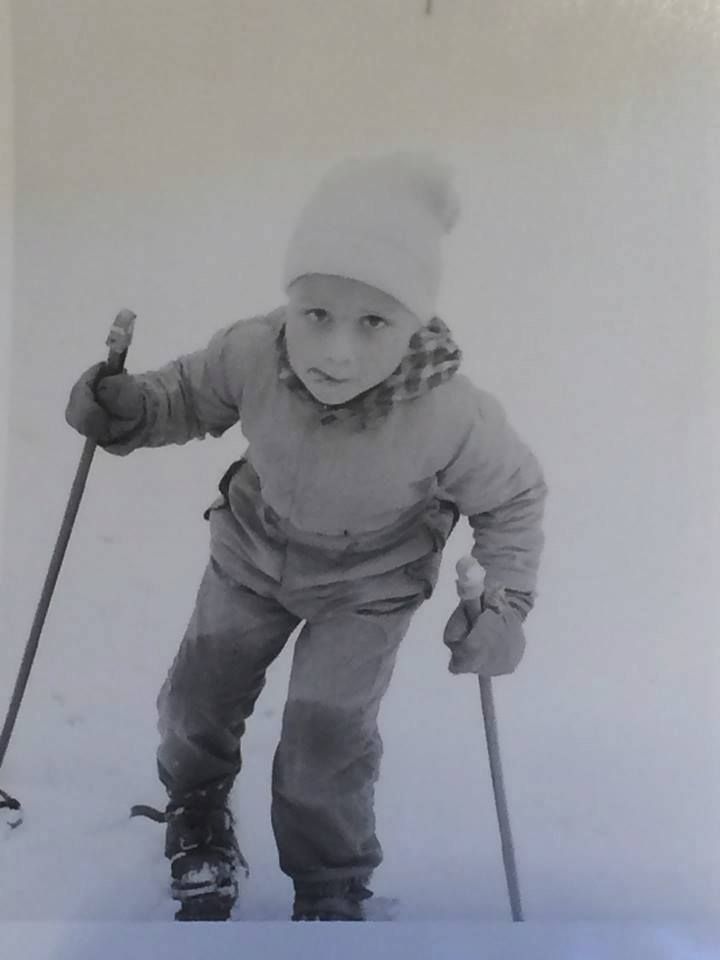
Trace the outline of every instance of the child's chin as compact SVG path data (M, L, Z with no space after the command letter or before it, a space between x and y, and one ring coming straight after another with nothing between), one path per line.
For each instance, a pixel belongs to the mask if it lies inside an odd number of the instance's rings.
M318 380L313 375L299 377L310 394L319 402L325 405L335 405L344 404L359 394L356 383L345 385L334 385Z
M348 402L358 395L358 391L352 390L343 391L331 389L318 389L314 383L311 387L307 387L315 398L319 402L327 406L342 405Z

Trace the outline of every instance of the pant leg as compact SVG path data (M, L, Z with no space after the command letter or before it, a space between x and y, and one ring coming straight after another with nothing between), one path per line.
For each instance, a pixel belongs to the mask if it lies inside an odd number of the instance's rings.
M245 724L264 685L266 669L280 652L300 620L274 599L259 594L229 578L212 558L200 584L193 613L178 653L158 697L158 727L161 737L157 758L160 778L170 793L182 793L213 781L235 778L241 766L240 739L245 729Z
M376 722L380 703L390 681L400 643L407 630L414 612L424 599L424 591L395 600L363 601L361 606L308 619L297 639L281 736L273 766L272 820L282 870L296 880L314 881L369 876L382 860L382 849L375 832L374 794L383 746Z

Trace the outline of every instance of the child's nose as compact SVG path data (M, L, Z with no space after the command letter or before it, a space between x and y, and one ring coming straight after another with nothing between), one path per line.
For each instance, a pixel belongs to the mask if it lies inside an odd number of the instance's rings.
M337 329L328 334L325 344L325 356L326 362L332 363L335 367L348 366L352 361L354 353L354 347L351 332L341 329Z

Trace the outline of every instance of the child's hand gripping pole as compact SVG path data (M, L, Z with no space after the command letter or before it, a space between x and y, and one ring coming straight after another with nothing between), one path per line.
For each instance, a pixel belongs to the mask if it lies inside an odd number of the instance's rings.
M500 833L502 852L513 921L523 921L513 844L505 795L491 681L490 677L478 676L491 775ZM456 564L457 579L456 586L470 629L488 604L488 598L483 602L485 570L472 556L464 556Z
M88 439L85 443L70 493L67 505L35 615L6 718L0 737L0 768L4 760L37 649L41 633L85 486L96 445L95 441ZM100 371L99 378L122 372L133 334L136 315L131 310L122 310L116 316L106 341L109 351L104 368ZM20 802L0 789L0 806L15 810L20 810ZM20 825L20 818L10 823L12 827Z

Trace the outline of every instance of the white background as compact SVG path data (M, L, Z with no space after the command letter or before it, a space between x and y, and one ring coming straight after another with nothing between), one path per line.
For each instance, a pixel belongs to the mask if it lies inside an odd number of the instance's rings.
M69 387L83 369L104 356L106 330L121 307L139 314L127 368L144 371L203 344L218 327L281 303L280 260L298 209L322 171L346 153L405 146L428 147L455 163L464 212L446 247L447 267L440 312L465 350L465 372L497 395L544 465L550 490L538 601L527 626L529 652L515 676L495 681L501 744L523 897L529 921L698 923L717 918L719 839L717 589L718 347L718 13L704 2L487 3L436 0L431 18L420 0L199 3L188 0L20 0L1 4L2 69L15 68L14 297L9 295L12 176L9 138L0 137L0 288L12 322L12 351L2 350L2 386L9 399L9 465L4 514L0 704L9 696L82 445L62 418ZM218 440L138 453L124 460L97 455L0 785L24 799L27 823L4 836L0 852L15 868L0 872L0 920L162 920L169 917L160 827L125 819L131 802L163 802L154 774L154 697L182 635L207 554L207 529L201 515L225 466L245 445L239 429ZM441 628L455 605L453 565L471 542L463 521L446 551L441 583L410 629L382 715L385 757L377 811L387 857L376 887L402 896L406 920L504 921L507 909L476 683L447 674ZM269 771L287 679L290 647L274 666L245 741L246 768L234 798L253 878L243 908L248 919L283 919L290 885L277 869L269 821ZM3 96L0 129L9 121L10 98Z

